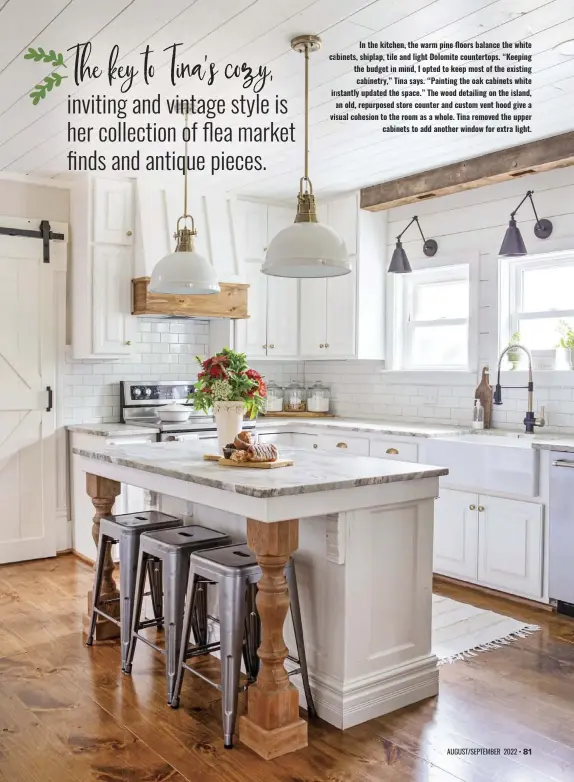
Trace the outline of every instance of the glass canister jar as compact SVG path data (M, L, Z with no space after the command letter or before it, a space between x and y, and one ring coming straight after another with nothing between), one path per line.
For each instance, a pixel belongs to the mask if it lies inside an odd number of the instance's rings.
M328 413L330 408L330 399L331 395L330 388L322 384L322 381L317 381L307 389L307 409L309 412L324 413Z
M294 413L306 411L306 389L301 383L294 381L284 389L283 401L284 399L283 410L286 412L292 412Z
M284 388L280 386L273 381L270 381L267 386L267 396L265 400L265 413L282 412L283 406Z

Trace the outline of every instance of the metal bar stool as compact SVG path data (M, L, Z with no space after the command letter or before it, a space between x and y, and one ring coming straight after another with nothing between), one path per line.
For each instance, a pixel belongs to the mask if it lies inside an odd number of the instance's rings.
M244 543L194 553L191 557L187 591L185 615L179 656L177 676L171 702L172 708L178 708L185 669L220 690L222 694L222 716L225 748L232 748L236 721L239 690L244 690L255 681L259 667L257 648L260 642L261 626L254 599L261 572L254 555ZM219 607L221 674L221 684L217 684L198 670L187 665L186 660L213 651L214 643L207 648L200 645L189 648L190 629L194 620L196 597L200 587L204 588L206 584L217 584L219 588ZM291 597L291 611L299 659L289 658L301 666L288 674L301 673L308 706L308 712L310 719L316 715L308 678L299 600L294 566L291 558L285 570ZM249 681L240 688L240 678L242 651Z
M93 603L90 628L86 644L92 646L98 615L102 616L120 627L122 670L125 666L131 637L137 563L142 533L182 526L183 520L155 510L150 510L137 513L101 517L93 592ZM119 543L120 569L120 597L107 601L100 601L100 596L106 551L106 547ZM156 589L157 575L150 572L150 584L155 620L150 620L147 624L162 623L161 595ZM119 602L120 619L105 610L104 606Z
M138 563L130 643L124 673L131 674L136 645L139 639L166 657L166 684L167 700L170 704L177 671L177 663L183 628L185 599L191 554L200 549L229 544L231 540L226 534L198 525L192 525L174 529L162 530L141 535ZM149 624L140 620L144 591L146 571L149 562L161 562L162 566L163 596L165 632L165 648L161 647L138 632Z

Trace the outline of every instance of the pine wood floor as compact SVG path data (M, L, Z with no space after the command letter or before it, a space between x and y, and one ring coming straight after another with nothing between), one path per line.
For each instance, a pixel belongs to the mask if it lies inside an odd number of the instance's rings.
M82 641L81 622L91 578L90 568L69 555L53 560L0 567L0 781L7 782L223 782L458 782L537 782L574 780L574 622L488 596L471 595L462 588L440 586L443 594L542 625L542 631L500 650L440 668L441 696L341 733L322 721L309 727L309 748L267 763L240 745L233 751L223 750L218 692L190 676L185 681L181 709L172 712L164 702L163 663L140 643L131 679L121 675L117 647L112 642L88 650ZM501 756L447 754L448 748L501 748ZM530 750L531 754L502 755L504 749Z

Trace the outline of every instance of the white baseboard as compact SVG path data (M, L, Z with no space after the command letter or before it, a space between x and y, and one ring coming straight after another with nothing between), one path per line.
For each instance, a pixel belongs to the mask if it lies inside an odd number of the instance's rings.
M343 730L389 713L403 707L437 695L439 690L439 676L436 656L429 655L404 665L368 677L364 677L345 684L329 677L309 676L317 713L321 718L338 728ZM299 689L301 706L306 709L306 703L299 675L291 679Z

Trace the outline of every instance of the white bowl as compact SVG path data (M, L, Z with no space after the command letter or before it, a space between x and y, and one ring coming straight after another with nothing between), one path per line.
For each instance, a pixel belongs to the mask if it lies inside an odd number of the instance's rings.
M161 421L166 422L184 422L188 420L191 414L191 410L184 405L174 404L166 405L158 408L156 412Z

